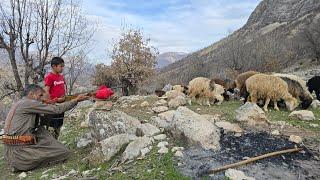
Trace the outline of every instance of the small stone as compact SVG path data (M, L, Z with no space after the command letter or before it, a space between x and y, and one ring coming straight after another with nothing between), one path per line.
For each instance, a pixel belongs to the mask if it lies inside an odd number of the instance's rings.
M304 110L300 110L298 111L294 111L289 114L289 118L297 119L305 121L315 120L315 117L312 111Z
M169 153L168 152L168 148L164 147L161 147L158 151L158 153L163 154Z
M142 102L140 105L141 107L145 107L149 106L149 103L146 101Z
M136 104L132 104L134 105L131 105L131 109L132 108L136 107Z
M160 148L165 147L168 145L168 142L164 141L160 142L159 142L157 146L158 147Z
M276 136L280 135L280 132L277 130L275 130L271 132L271 134Z
M160 171L161 174L164 174L164 171Z
M164 140L165 140L167 136L164 134L160 134L158 135L157 135L153 137L154 139L159 141Z
M184 150L184 147L174 147L170 150L173 152L180 151Z
M182 151L179 151L179 150L175 152L174 156L179 157L183 157L183 155Z
M233 180L255 180L255 178L249 177L244 174L244 172L237 170L233 169L229 169L225 171L225 176L230 179Z
M147 172L150 173L153 171L150 169L148 169Z
M49 174L48 176L48 174L45 174L41 176L40 179L48 179Z
M168 107L164 106L157 106L159 107L154 107L153 106L152 111L156 113L160 113L163 112L168 111Z
M21 172L23 173L19 174L18 178L19 176L19 179L23 179L27 177L27 174L25 172Z
M91 139L87 139L81 138L77 143L77 148L81 148L86 147L93 142Z
M241 137L243 135L240 133L235 133L234 136L237 137Z
M195 110L200 111L201 111L201 108L198 108Z
M312 104L311 102L311 107L314 109L316 109L320 107L320 101L318 100L313 100Z
M167 101L163 99L161 99L157 101L154 103L154 106L165 106L167 103Z
M84 121L82 123L81 121L80 127L83 128L88 128L89 127L88 122Z
M294 135L290 135L289 140L290 141L298 144L302 142L302 138L299 136Z
M320 126L317 124L309 124L310 126L315 128Z

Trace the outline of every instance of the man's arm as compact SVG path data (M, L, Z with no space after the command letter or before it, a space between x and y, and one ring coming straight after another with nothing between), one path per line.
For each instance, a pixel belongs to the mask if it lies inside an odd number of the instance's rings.
M45 104L35 100L32 100L27 103L22 107L21 107L25 113L29 113L46 114L60 114L71 109L77 105L77 103L86 99L88 99L88 96L82 95L82 94L78 96L76 96L78 97L70 101L57 105Z

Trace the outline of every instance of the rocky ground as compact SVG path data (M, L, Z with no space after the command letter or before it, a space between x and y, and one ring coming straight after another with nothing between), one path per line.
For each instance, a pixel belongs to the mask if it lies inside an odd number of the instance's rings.
M225 102L221 105L208 107L195 105L186 105L186 101L180 98L170 102L165 101L153 96L131 96L121 98L114 102L83 102L76 108L67 113L63 130L59 140L65 144L72 152L72 157L65 163L41 168L28 172L15 174L10 172L1 155L0 162L1 178L8 179L22 178L27 179L193 179L222 179L226 177L230 179L238 179L236 177L263 179L319 179L320 175L318 169L320 165L319 161L320 149L320 108L317 104L307 111L298 111L291 113L285 110L275 111L271 108L269 112L264 112L257 106L249 103L242 106L240 102L234 101ZM207 175L201 176L205 170L240 161L244 159L270 152L295 147L302 147L304 151L270 158L213 175ZM2 155L3 147L0 143L0 152Z

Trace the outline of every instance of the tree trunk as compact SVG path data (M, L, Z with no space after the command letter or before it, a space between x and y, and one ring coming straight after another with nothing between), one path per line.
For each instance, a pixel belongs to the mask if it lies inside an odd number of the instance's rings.
M18 69L15 57L15 50L11 49L9 50L8 51L9 56L12 69L12 73L13 72L16 83L16 87L19 92L22 92L23 91L23 87L22 82L20 78Z

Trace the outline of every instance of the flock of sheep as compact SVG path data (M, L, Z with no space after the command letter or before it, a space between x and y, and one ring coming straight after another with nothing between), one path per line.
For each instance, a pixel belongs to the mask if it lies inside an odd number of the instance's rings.
M263 102L263 108L266 112L270 102L273 102L274 110L279 110L278 104L285 105L288 110L292 111L299 106L299 100L301 109L307 109L311 104L313 100L312 93L315 92L318 100L320 100L320 76L314 76L306 82L296 75L275 73L261 73L254 71L248 71L237 76L235 80L226 79L224 80L217 78L210 79L203 77L198 77L191 80L187 86L179 85L173 85L175 86L168 85L161 90L156 90L155 93L160 97L164 97L170 100L176 97L181 96L188 97L188 102L191 106L191 100L201 105L209 105L216 104L220 105L224 100L228 101L231 95L246 102L248 101L254 103Z

